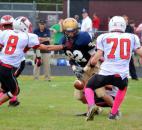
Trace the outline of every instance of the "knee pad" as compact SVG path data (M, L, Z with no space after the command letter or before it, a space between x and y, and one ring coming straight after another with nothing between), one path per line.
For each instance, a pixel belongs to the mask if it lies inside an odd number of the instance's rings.
M95 91L96 94L98 98L101 98L105 96L106 94L105 88L103 87L101 88L97 88Z

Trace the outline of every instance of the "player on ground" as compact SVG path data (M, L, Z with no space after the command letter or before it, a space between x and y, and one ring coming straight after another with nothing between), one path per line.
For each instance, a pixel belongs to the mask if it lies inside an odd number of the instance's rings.
M109 33L104 34L100 35L97 39L97 51L90 61L90 65L95 65L102 56L104 57L104 61L101 66L101 70L98 72L100 73L95 75L91 78L90 78L86 86L85 90L85 94L87 101L89 109L88 111L86 120L92 120L97 109L97 106L95 105L94 94L94 90L99 88L105 85L114 85L118 87L119 89L115 98L111 112L109 115L109 119L118 119L119 115L118 114L118 110L125 96L127 90L128 82L127 75L128 77L129 71L129 62L133 51L134 51L139 55L142 57L142 47L140 46L140 42L138 37L136 35L128 33L125 33L126 25L126 23L123 17L119 16L115 16L110 20L109 25Z
M13 23L13 30L4 30L0 35L0 46L2 50L0 54L0 81L2 85L0 89L1 92L2 90L4 94L0 98L0 105L2 104L11 98L18 95L19 93L19 88L18 83L15 76L13 72L13 68L18 68L20 65L25 56L25 52L30 48L33 48L43 50L52 50L52 46L48 46L41 44L40 43L37 35L30 33L27 32L31 32L31 22L25 17L21 17L23 16L16 18ZM58 47L58 45L57 44L58 49L61 48L62 50L63 46ZM54 47L54 50L56 50L56 47Z
M99 106L96 112L95 111L95 115L98 115L102 113L104 107L109 107L109 108L113 107L111 106L102 98L97 97L96 93L94 91L94 99L97 106ZM108 96L109 94L113 101L114 101L116 94L118 90L118 88L112 85L106 85L105 88L106 93ZM76 116L87 116L87 112L84 113L76 114ZM119 110L118 114L121 115L121 113Z

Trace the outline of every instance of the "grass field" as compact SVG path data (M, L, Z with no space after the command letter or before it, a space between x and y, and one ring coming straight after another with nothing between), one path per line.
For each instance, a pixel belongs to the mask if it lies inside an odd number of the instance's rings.
M122 118L117 121L111 121L107 119L107 114L108 116L109 109L105 109L101 115L95 117L94 121L86 122L84 117L76 117L75 114L79 112L86 112L86 106L77 101L73 97L73 89L72 85L75 77L53 77L52 82L48 82L43 79L37 81L33 80L33 77L27 76L21 76L19 79L19 84L21 88L21 92L19 96L19 99L21 103L19 107L14 108L10 107L9 108L7 103L0 107L0 130L142 130L142 78L138 81L134 81L130 80L128 92L125 100L121 108L122 114Z

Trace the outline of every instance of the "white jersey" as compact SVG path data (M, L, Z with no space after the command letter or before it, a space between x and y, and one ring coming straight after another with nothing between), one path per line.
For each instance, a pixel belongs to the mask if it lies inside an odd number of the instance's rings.
M0 59L3 63L11 65L15 67L19 67L20 64L23 60L25 56L25 54L24 49L27 48L32 48L40 44L38 38L38 36L36 34L20 32L16 32L13 30L6 30L2 32L0 36L0 43L3 47L0 55Z
M124 33L114 32L112 33L108 33L100 35L97 39L97 49L99 49L103 51L104 53L104 61L101 65L101 69L99 73L99 74L104 75L110 75L119 74L122 78L123 79L128 76L129 72L129 63L131 58L132 52L133 51L140 47L140 42L138 36L134 35L136 34Z
M82 31L88 32L91 38L92 38L92 21L89 17L88 15L86 18L82 20L81 28L81 32Z

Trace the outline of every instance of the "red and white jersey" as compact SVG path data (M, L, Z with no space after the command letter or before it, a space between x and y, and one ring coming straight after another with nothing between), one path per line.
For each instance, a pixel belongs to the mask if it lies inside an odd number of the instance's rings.
M19 67L20 64L23 60L25 56L25 54L24 49L27 48L33 48L39 45L40 44L38 38L38 36L36 34L20 32L16 32L13 30L7 30L3 31L0 35L0 43L3 47L1 52L0 55L0 59L3 63L11 65L15 67Z
M125 33L115 32L111 32L113 33L108 33L100 35L97 39L97 49L99 49L103 51L104 53L104 61L101 66L101 70L100 70L99 74L106 75L110 75L119 74L122 78L122 79L128 76L129 72L129 64L131 57L133 51L140 47L140 42L138 36L134 35L136 34Z

